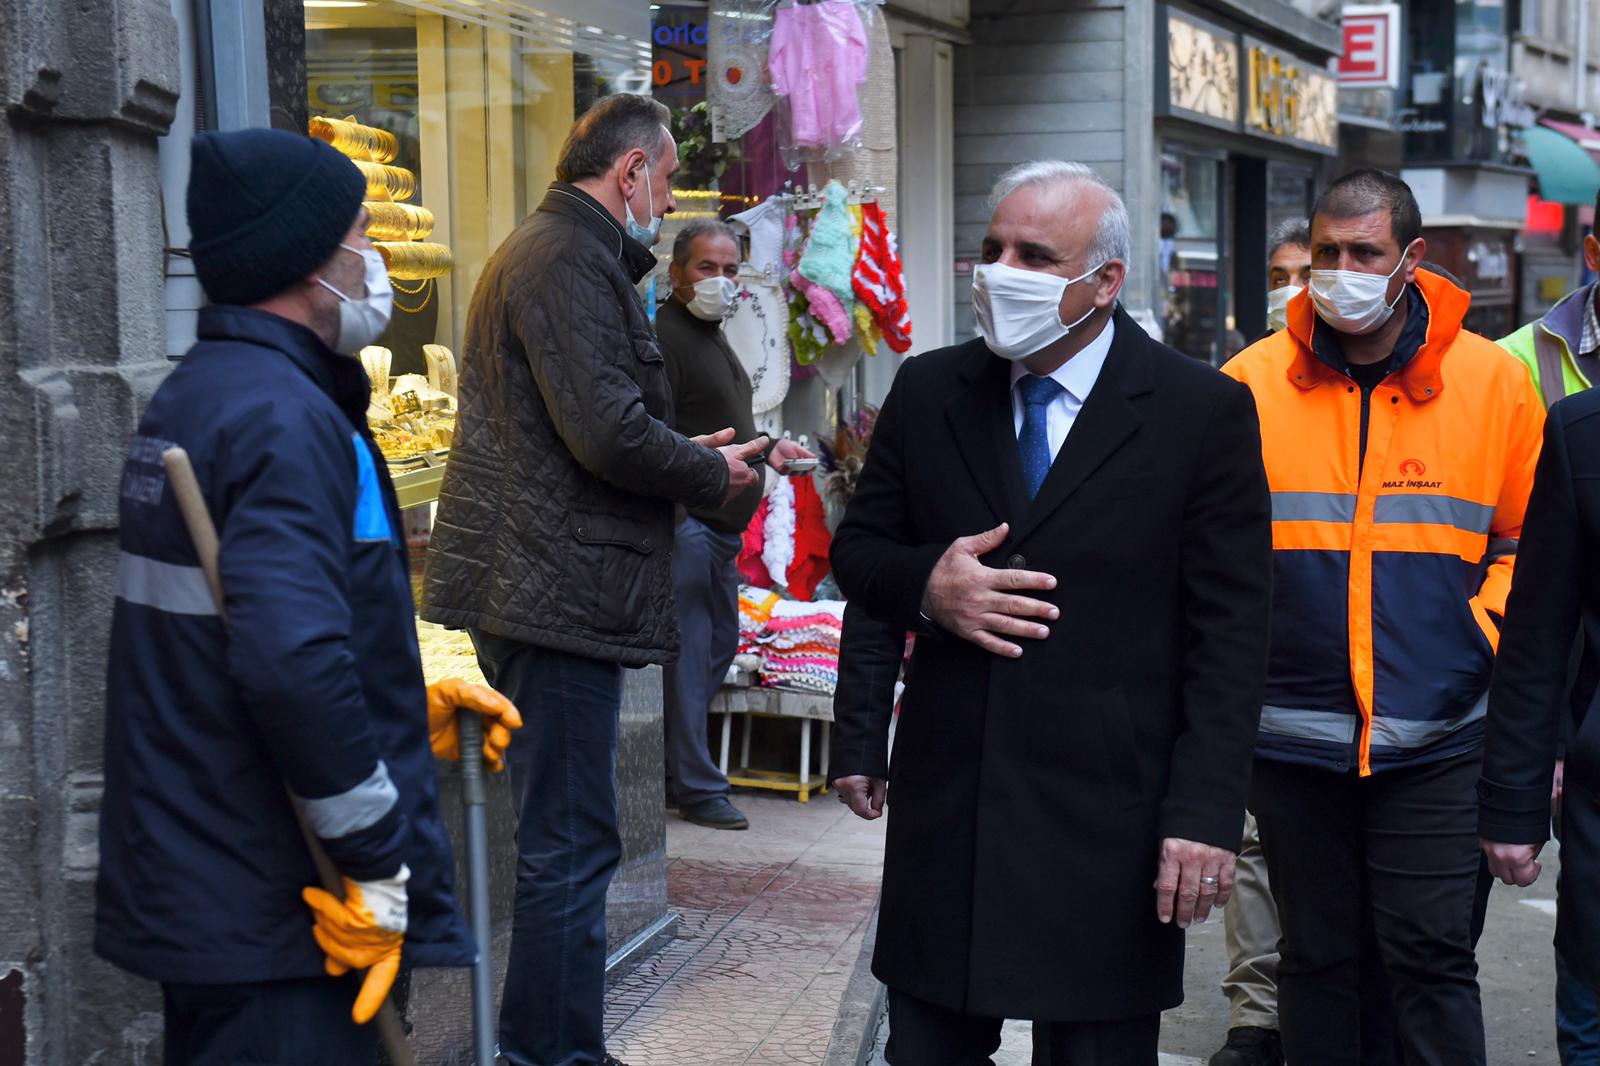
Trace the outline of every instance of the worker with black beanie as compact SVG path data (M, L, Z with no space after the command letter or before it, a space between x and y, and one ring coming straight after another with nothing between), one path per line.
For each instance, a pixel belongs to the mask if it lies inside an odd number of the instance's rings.
M152 397L129 449L121 483L119 564L109 660L95 948L112 963L163 984L167 1065L260 1062L353 1066L375 1062L379 1043L370 1024L401 965L466 966L477 952L453 896L452 854L439 811L434 756L452 757L458 705L486 714L486 757L495 764L519 719L509 702L479 685L424 685L397 500L365 420L369 386L356 352L383 333L392 301L383 260L366 238L365 181L357 166L326 144L284 131L205 133L193 142L188 207L195 270L212 303L200 312L197 343ZM176 446L187 452L219 540L220 603L215 599L162 458ZM343 877L343 900L320 889L295 808Z

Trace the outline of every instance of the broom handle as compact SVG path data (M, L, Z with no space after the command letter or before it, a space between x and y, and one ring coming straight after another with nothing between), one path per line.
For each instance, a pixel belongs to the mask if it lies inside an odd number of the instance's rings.
M189 457L182 447L173 447L163 452L162 458L168 479L191 539L220 618L225 624L226 613L219 567L219 539ZM403 1026L392 1002L386 998L375 1018L382 1046L392 1066L415 1066L415 1057L405 1036ZM290 792L289 799L323 889L341 901L344 897L343 879L307 822L299 805Z

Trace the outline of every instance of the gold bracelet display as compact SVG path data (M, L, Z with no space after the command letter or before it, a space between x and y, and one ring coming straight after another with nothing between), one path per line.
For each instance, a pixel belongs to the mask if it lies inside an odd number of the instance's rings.
M366 200L387 201L408 201L416 192L415 178L411 171L403 168L358 160L354 160L356 166L361 170L367 181Z
M384 201L369 201L364 204L369 214L369 223L366 233L369 239L376 241L412 241L425 239L433 232L436 217L426 208L414 205Z
M398 140L394 134L386 130L361 124L351 119L338 119L314 116L309 123L310 135L326 142L342 153L356 160L383 163L391 163L398 156Z
M374 246L381 254L391 277L403 280L419 280L439 277L449 272L453 265L453 257L448 247L440 244L420 242L405 243L399 242L374 242Z

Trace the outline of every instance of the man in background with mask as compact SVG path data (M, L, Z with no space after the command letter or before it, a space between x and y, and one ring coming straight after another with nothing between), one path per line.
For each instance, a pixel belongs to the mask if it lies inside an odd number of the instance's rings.
M1311 267L1310 231L1308 219L1292 218L1281 222L1274 228L1269 240L1268 278L1269 286L1268 315L1268 332L1277 332L1287 326L1287 304L1308 285Z
M1270 513L1250 392L1145 335L1117 304L1131 252L1127 211L1117 193L1085 165L1054 161L1023 164L1000 178L972 289L981 338L906 361L883 405L859 485L832 544L833 570L852 607L899 631L919 631L896 742L875 973L889 987L890 1061L898 1066L979 1066L997 1049L1004 1018L1034 1019L1037 1050L1056 1066L1156 1066L1160 1012L1182 1001L1184 930L1229 898L1265 665L1270 572ZM870 819L882 805L888 718L877 699L851 702L852 773L834 782L854 812Z
M447 680L425 690L397 502L366 420L369 385L355 354L385 331L392 300L383 262L366 237L365 180L350 160L320 141L277 130L204 133L193 143L188 200L192 262L211 303L200 311L197 343L156 391L133 439L121 484L120 557L109 660L95 947L101 957L163 985L166 1062L175 1066L244 1062L352 1066L377 1060L377 1037L370 1021L402 964L470 966L478 950L453 898L453 859L438 807L434 756L454 757L456 709L464 705L487 716L485 756L497 763L518 717L508 701L484 688ZM218 560L227 616L224 624L162 463L164 451L185 448L220 539ZM291 802L344 878L343 902L321 890Z
M1223 369L1255 392L1273 497L1274 585L1272 652L1250 795L1284 932L1277 982L1284 1057L1299 1066L1361 1063L1362 920L1370 912L1381 960L1393 983L1395 1016L1407 1063L1419 1066L1483 1064L1486 1052L1472 941L1478 866L1476 789L1488 685L1541 433L1543 408L1524 368L1497 346L1461 328L1470 297L1445 279L1418 267L1425 255L1420 213L1409 186L1386 172L1360 169L1336 181L1318 199L1312 217L1312 271L1308 291L1288 303L1287 327L1254 345Z
M672 430L672 397L662 353L635 285L654 268L661 217L675 207L670 183L679 166L666 106L645 97L617 93L601 98L574 124L563 146L547 196L491 256L475 289L466 327L457 428L441 492L425 581L423 617L470 632L485 678L511 697L529 723L508 754L518 818L519 877L500 1026L500 1054L512 1066L614 1062L604 1049L605 894L621 857L614 767L624 668L672 661L679 651L671 568L674 505L720 508L759 480L746 461L763 451L761 440L735 445L733 428L693 440Z
M664 670L664 715L667 799L689 821L715 829L747 829L748 819L728 800L729 783L710 755L706 735L709 703L725 677L738 647L738 572L735 565L745 529L759 504L762 489L758 481L722 507L691 507L677 524L672 562L674 596L682 649L679 659ZM657 311L656 326L673 395L675 428L686 434L708 434L732 425L738 440L755 439L752 384L722 330L722 322L733 311L740 257L737 235L725 222L706 220L689 223L676 235L670 267L671 296ZM797 443L786 439L773 445L767 458L775 472L784 475L789 460L811 455Z

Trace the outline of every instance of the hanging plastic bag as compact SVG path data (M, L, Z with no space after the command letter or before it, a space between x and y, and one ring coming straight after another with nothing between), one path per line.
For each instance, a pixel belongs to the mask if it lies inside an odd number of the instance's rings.
M779 110L787 114L789 134L785 163L793 170L800 160L820 156L829 162L843 157L859 147L863 127L858 90L867 77L870 51L866 28L854 0L824 0L818 3L781 6L775 11L768 61L772 87L779 100Z

